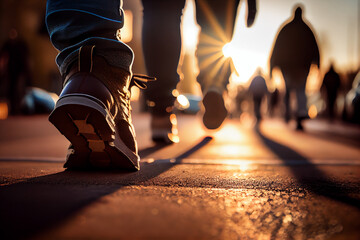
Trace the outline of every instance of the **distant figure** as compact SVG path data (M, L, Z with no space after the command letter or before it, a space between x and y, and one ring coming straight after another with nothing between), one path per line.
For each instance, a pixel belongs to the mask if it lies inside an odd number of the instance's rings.
M298 131L304 129L301 122L308 117L307 112L305 89L306 81L310 68L311 64L315 64L320 67L319 49L314 35L312 31L302 18L302 8L297 6L292 21L283 26L278 35L274 46L270 61L270 76L272 75L272 71L275 67L279 67L282 72L285 81L286 89L285 100L286 110L285 117L286 121L290 121L290 105L289 100L291 91L295 91L297 99L297 109L296 113L297 127Z
M4 44L0 51L0 77L1 75L0 87L1 89L0 98L5 98L8 102L10 110L10 114L14 115L17 114L21 114L23 110L23 99L26 93L26 88L31 85L31 76L29 62L29 51L27 46L25 42L20 38L16 29L12 28L9 32L8 39Z
M275 88L275 90L271 93L269 103L269 113L271 117L274 117L275 116L275 112L277 107L279 103L279 97L280 93L278 89L279 88Z
M261 115L260 110L261 104L264 98L268 93L268 91L265 79L262 75L262 71L258 68L256 76L253 78L249 87L249 91L253 98L254 112L257 119L259 122L261 119Z
M323 88L326 92L327 108L329 116L330 119L333 120L335 116L334 111L335 103L340 86L341 81L340 80L339 74L334 70L333 64L331 64L329 71L325 74L322 85L322 90Z

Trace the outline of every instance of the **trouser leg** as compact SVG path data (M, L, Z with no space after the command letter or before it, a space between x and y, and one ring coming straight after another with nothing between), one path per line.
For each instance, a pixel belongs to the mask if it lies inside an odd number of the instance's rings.
M60 1L48 0L47 5L46 21L51 41L60 52L56 59L59 69L65 80L65 84L55 108L49 117L50 122L71 142L64 167L69 168L117 168L138 170L140 166L135 134L131 119L130 102L130 83L140 83L141 78L132 79L131 69L133 58L133 51L118 39L116 33L123 25L122 1L116 0L99 1L95 0L64 0Z
M177 72L181 49L181 37L180 26L182 11L185 4L185 0L174 0L170 1L160 0L142 0L144 10L142 36L142 43L146 67L148 74L157 78L157 80L148 86L144 93L152 114L161 115L170 110L173 105L175 98L172 93L176 86L179 80L179 76Z
M328 94L328 104L329 118L332 119L335 117L335 110L336 94L335 97L329 97L330 94Z
M297 107L297 112L296 110L297 115L297 119L298 118L302 119L307 117L308 116L307 109L307 99L305 91L305 84L301 86L300 86L297 88L296 89Z
M286 87L286 91L284 99L285 105L285 120L288 121L290 120L291 116L290 99L290 95L291 89L288 87Z
M89 0L76 0L78 1L68 0L59 1L53 0L47 0L46 22L51 42L59 51L56 61L58 65L61 74L65 75L73 63L77 61L77 53L82 45L96 45L96 54L105 58L110 65L121 68L131 73L131 67L133 59L133 52L129 47L118 40L116 35L118 30L122 28L124 23L124 14L122 8L122 0L111 0L107 1Z
M254 111L255 117L256 115L257 120L260 120L261 118L261 113L260 111L261 107L262 97L253 97Z
M226 88L231 74L231 65L233 64L231 58L225 58L222 52L222 49L225 44L231 41L239 0L228 0L224 1L210 0L196 0L196 19L201 28L201 33L200 33L198 46L196 54L200 71L197 79L200 84L203 91L209 88L214 87L223 90Z
M285 82L286 88L285 102L286 108L286 113L285 117L289 120L290 116L290 91L294 91L296 95L296 102L297 106L296 113L296 119L303 119L308 116L307 111L307 99L305 91L307 77L308 75L308 70L295 68L291 68L289 69L283 69L282 71Z

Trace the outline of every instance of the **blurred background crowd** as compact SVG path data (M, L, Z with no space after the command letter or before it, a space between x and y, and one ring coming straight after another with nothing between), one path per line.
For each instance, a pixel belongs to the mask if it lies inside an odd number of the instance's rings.
M320 67L312 66L306 82L306 93L308 114L309 118L327 118L332 121L343 121L360 125L360 0L321 0L317 1L305 0L277 0L273 1L257 0L258 11L256 20L252 28L245 28L245 8L240 4L233 38L230 43L224 43L223 52L225 56L233 59L234 65L226 98L226 102L230 118L236 118L243 123L253 123L269 117L282 118L285 114L284 98L286 94L285 82L280 70L275 68L270 78L269 60L280 28L292 19L295 5L300 3L303 7L303 18L315 34L320 54ZM49 113L53 108L62 87L62 80L55 63L56 51L50 43L44 20L46 0L1 0L0 8L0 119L5 119L12 115ZM198 72L195 55L199 28L195 21L194 0L187 0L182 19L182 55L179 62L178 71L182 79L173 94L177 96L176 106L179 112L186 114L196 114L200 109L201 91L196 79ZM121 30L122 40L132 48L135 54L133 72L146 73L141 45L142 7L140 0L124 0L125 20L125 27ZM134 88L132 96L134 111L142 111L145 105L139 92ZM295 105L296 97L290 94L290 105Z

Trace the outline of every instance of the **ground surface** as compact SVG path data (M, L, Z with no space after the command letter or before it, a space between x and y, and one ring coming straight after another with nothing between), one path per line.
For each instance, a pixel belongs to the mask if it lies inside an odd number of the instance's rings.
M179 117L181 143L169 146L156 146L150 141L149 115L134 115L141 158L141 171L133 173L116 171L100 172L69 172L62 169L68 143L47 121L47 116L13 117L0 122L0 239L20 238L43 239L360 239L360 131L359 127L317 120L305 122L305 132L297 132L279 120L264 120L257 128L235 120L228 120L219 132L205 132L198 117L183 115Z

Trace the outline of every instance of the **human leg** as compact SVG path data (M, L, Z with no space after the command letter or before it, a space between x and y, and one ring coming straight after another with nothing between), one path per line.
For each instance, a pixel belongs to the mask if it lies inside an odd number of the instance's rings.
M230 0L226 1L202 0L196 0L196 19L201 28L197 50L196 54L200 71L197 79L200 85L204 95L203 104L205 108L205 112L203 118L204 125L209 129L215 129L219 127L227 116L227 111L225 107L223 96L231 74L232 62L231 58L226 58L223 54L222 49L225 44L231 41L237 9L239 1Z
M261 115L260 108L261 110L262 97L257 96L253 96L254 112L255 116L259 122L261 119Z
M286 90L284 98L285 108L285 121L288 122L290 121L291 115L290 98L291 89L290 87L286 87Z
M131 122L130 103L130 85L136 80L132 79L131 67L133 59L133 54L130 48L117 39L117 30L123 26L123 13L121 7L122 1L116 0L103 2L92 0L82 0L76 1L68 0L60 1L48 0L46 22L52 43L60 52L57 58L57 63L64 80L64 87L54 110L48 118L71 143L64 168L113 167L139 170L139 159L133 126Z
M302 121L308 118L307 101L307 99L305 89L306 83L305 83L297 88L296 89L297 107L296 115L297 127L298 130L303 130L303 128Z
M305 91L307 77L308 75L308 70L296 67L297 68L291 67L293 68L286 68L282 69L283 76L285 81L286 89L285 101L286 109L286 113L285 117L288 121L290 118L290 92L293 91L296 96L296 109L295 114L296 112L297 129L301 130L303 129L302 122L304 119L308 118L307 105L307 99Z
M156 76L157 81L150 85L144 92L151 116L152 137L154 141L159 141L172 142L177 141L176 117L172 112L175 98L173 92L179 80L179 76L177 70L181 49L181 37L180 26L182 11L185 4L185 0L168 1L158 0L142 0L144 10L142 36L142 42L146 68L149 75Z

